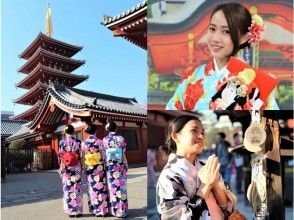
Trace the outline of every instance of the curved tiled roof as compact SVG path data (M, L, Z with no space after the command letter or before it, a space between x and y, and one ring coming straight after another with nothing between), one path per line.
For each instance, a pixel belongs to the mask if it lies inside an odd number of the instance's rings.
M39 110L34 119L28 126L29 128L34 130L35 128L42 119L42 115L45 114L46 109L51 99L54 98L54 101L57 106L62 105L62 110L69 113L73 110L74 111L86 112L88 111L100 113L105 115L110 114L144 119L145 117L147 120L147 109L145 106L138 104L135 98L127 98L109 95L68 87L50 82L46 95L43 100L42 104L40 106Z
M144 1L138 4L132 8L124 12L123 12L116 16L106 16L105 14L103 24L106 25L107 25L121 19L133 14L134 13L147 6L147 0L144 0Z
M147 108L137 103L136 98L128 98L109 95L94 92L73 88L63 86L63 85L51 83L48 88L49 94L61 103L71 108L78 109L89 109L106 111L119 113L124 114L138 115L143 116L147 116Z
M9 136L15 134L19 129L20 131L20 129L25 122L23 121L4 120L1 120L1 136Z

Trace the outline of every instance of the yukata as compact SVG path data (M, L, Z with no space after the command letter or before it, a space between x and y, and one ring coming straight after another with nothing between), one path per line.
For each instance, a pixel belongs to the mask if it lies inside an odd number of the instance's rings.
M60 142L59 146L58 159L60 166L59 173L61 177L62 181L63 193L63 200L64 210L66 214L71 215L75 215L82 214L83 209L82 204L82 191L81 172L80 153L81 147L80 142L73 137L67 137Z
M227 197L228 203L226 207L220 207L211 191L207 199L203 199L200 190L198 190L202 184L197 174L202 165L198 160L193 164L183 157L170 153L168 161L161 174L158 180L156 192L156 200L158 213L163 220L167 219L196 220L224 220L224 212L232 212L234 206L237 200L236 196L225 186L221 176L219 180L220 185Z
M110 132L103 140L103 144L106 155L106 165L107 179L109 194L109 202L110 212L113 216L120 217L126 217L128 209L127 190L127 164L124 163L124 156L126 148L126 143L123 137L116 134L116 132Z
M105 154L103 153L103 149L102 140L98 139L95 135L90 135L82 144L82 154L84 158L85 170L87 178L87 189L89 209L90 212L97 216L105 216L108 212L108 194L106 178L105 162Z
M179 85L176 90L172 98L168 102L165 109L172 110L255 110L263 109L272 110L278 110L279 108L273 95L273 90L279 82L272 76L264 73L250 66L237 58L231 57L229 60L227 65L221 69L219 69L215 58L210 60L207 64L200 65L197 69L188 69L183 75Z

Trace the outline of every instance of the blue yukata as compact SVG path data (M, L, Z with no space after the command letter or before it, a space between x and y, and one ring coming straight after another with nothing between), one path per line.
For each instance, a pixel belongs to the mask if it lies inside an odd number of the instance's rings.
M116 132L110 132L103 140L103 144L106 155L106 165L107 179L109 194L109 202L110 212L113 216L120 217L126 217L128 209L127 190L127 164L124 163L124 156L126 148L126 143L123 137L116 134Z

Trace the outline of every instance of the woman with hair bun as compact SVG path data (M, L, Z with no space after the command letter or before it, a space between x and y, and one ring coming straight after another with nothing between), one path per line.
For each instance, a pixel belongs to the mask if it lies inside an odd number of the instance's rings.
M68 217L78 217L82 214L83 210L82 203L82 190L81 173L81 169L80 154L81 146L80 141L76 139L72 136L74 132L74 127L71 125L67 125L64 131L66 137L59 143L58 161L60 165L59 173L62 179L63 193L64 212L70 216Z
M205 164L199 161L198 156L203 151L204 143L204 130L201 122L197 117L188 115L181 115L172 120L169 125L166 146L166 150L169 154L169 159L158 180L156 192L156 198L157 208L160 215L161 219L177 219L186 220L190 219L197 220L205 220L209 219L216 220L222 220L227 215L232 212L236 201L236 197L232 192L227 189L219 172L220 168L220 164L218 158L214 155L210 156Z
M214 110L257 110L261 109L274 110L279 109L273 95L273 91L279 81L271 75L265 73L252 67L236 57L239 50L258 43L261 39L265 27L262 18L256 14L251 15L247 8L238 3L226 3L217 6L213 9L208 27L206 36L208 48L212 57L207 64L203 64L196 68L190 68L185 71L179 84L173 96L167 104L166 109L173 110L205 110L209 109Z
M127 190L127 173L128 165L127 160L125 155L126 147L126 142L124 138L116 133L116 123L111 120L108 120L105 129L109 132L107 136L103 139L103 143L104 149L106 153L106 165L107 179L109 194L109 204L110 212L113 216L120 217L126 217L128 209Z
M84 165L87 178L88 199L88 203L90 212L94 214L94 216L104 216L108 214L108 193L106 180L105 161L105 155L103 152L103 147L102 140L96 137L95 133L96 133L97 128L95 124L89 124L85 130L89 135L87 139L83 141L82 146L82 153L84 160Z

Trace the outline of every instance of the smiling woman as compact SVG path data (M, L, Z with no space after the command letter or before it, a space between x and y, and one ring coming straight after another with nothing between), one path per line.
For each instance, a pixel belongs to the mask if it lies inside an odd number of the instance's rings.
M180 115L171 121L169 125L166 144L167 150L170 153L168 161L158 180L157 189L157 208L160 215L161 219L196 219L194 220L211 219L218 220L223 219L226 214L232 212L236 201L236 196L225 187L223 180L219 173L220 165L218 158L214 155L209 157L206 164L201 163L198 159L199 154L203 151L204 139L204 130L201 122L197 117L188 115Z
M207 43L210 53L213 58L205 65L201 65L194 70L189 69L188 73L184 73L180 83L173 96L167 104L166 109L193 110L203 110L207 109L218 110L239 110L278 109L278 107L272 93L278 82L275 78L252 67L235 57L239 50L257 43L258 43L264 30L264 26L262 18L258 14L251 15L247 8L237 2L218 5L212 12L209 25L207 32Z

